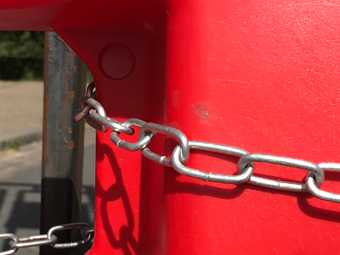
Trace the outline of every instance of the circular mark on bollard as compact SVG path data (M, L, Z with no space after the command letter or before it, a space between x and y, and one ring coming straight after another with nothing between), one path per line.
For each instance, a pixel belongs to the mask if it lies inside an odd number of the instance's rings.
M136 60L135 56L131 50L126 46L120 43L112 43L103 49L100 55L99 64L101 69L105 76L111 79L123 79L129 76L133 72Z

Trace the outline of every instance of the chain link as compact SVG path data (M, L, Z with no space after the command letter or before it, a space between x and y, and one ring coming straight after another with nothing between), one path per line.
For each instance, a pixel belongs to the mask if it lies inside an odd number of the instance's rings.
M33 247L50 246L57 249L65 249L74 248L90 244L93 238L93 231L88 224L84 223L74 223L70 224L67 224L51 227L46 235L37 235L21 238L18 237L14 234L8 233L0 234L0 239L8 241L8 247L6 250L0 251L0 255L6 255L17 254L18 250L24 248ZM59 243L57 233L69 230L67 231L77 230L81 233L82 239L74 241L67 243Z
M201 179L208 181L215 182L229 183L238 184L243 183L249 180L253 172L253 165L246 165L244 168L244 172L234 175L219 174L208 172L204 172L200 170L186 167L180 157L181 147L177 146L174 150L172 155L171 162L173 168L178 172L182 174ZM232 156L240 158L248 154L247 152L242 150L238 148L228 146L220 145L210 143L195 141L189 141L188 147L193 150L197 150L204 151L226 155Z
M340 163L325 162L317 164L313 162L287 157L277 156L269 154L253 154L239 148L219 144L196 141L189 141L186 135L178 129L165 125L147 122L137 119L130 119L124 122L121 122L108 118L103 107L99 102L95 100L95 93L90 93L96 89L94 83L91 83L88 88L83 110L75 117L76 122L85 119L92 126L99 130L103 131L102 126L105 126L105 130L111 128L111 139L115 145L128 150L137 151L141 151L145 157L164 166L172 168L181 174L189 176L207 181L237 184L248 183L255 185L278 190L294 192L306 192L324 200L340 203L340 194L335 193L323 190L321 187L325 179L324 175L325 171L340 172ZM220 174L191 168L186 166L186 162L190 155L190 150L197 150L231 156L238 158L237 171L235 175ZM270 164L296 168L306 171L306 176L302 183L287 181L283 181L278 179L261 177L254 174L255 170L255 162L261 162ZM152 151L149 147L153 137L159 133L174 139L178 143L170 156L162 155ZM119 133L124 133L130 135L134 133L134 126L140 128L140 134L136 143L130 143L119 138ZM103 119L91 117L93 115L100 115Z

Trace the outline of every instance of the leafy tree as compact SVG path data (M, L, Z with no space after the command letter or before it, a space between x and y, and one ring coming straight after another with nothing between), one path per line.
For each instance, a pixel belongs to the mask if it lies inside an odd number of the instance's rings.
M41 32L32 32L26 31L24 32L0 32L0 79L12 80L15 79L41 79L43 70L43 48L44 34Z
M39 32L32 32L27 31L23 32L0 32L0 57L24 58L43 58L43 37L44 39L43 33Z

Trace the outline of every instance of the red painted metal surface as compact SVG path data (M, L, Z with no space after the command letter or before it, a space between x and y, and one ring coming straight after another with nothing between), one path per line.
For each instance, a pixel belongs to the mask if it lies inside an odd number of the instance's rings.
M105 1L41 1L19 1L7 0L0 3L0 29L55 29L85 61L89 66L97 83L99 100L104 104L110 116L122 118L139 117L147 120L167 123L183 130L190 138L241 146L253 152L265 152L303 158L315 161L340 160L337 135L340 128L339 106L340 54L340 6L338 1L253 0L244 2L231 0ZM96 237L90 255L105 254L121 255L138 254L158 255L199 254L338 254L340 205L315 199L306 195L275 191L247 186L217 185L178 175L169 169L163 169L133 153L114 148L107 134L98 134L97 151L96 222ZM231 169L236 163L230 158L227 162L207 155L193 154L189 161L189 165L209 169ZM301 171L258 164L257 173L295 180L303 178ZM340 192L339 176L328 174L325 188ZM161 139L154 146L160 150L168 148Z

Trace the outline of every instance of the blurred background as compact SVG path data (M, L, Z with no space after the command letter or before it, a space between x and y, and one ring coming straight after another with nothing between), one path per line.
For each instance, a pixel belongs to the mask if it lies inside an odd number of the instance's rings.
M42 148L43 104L44 85L43 81L44 59L44 33L38 32L26 32L0 32L0 154L0 233L15 233L21 236L26 236L39 233L40 213L40 198L41 182ZM94 169L95 141L95 132L90 128L85 126L85 145L83 169L83 182L81 218L92 225L93 215ZM38 254L38 248L29 248L17 253L29 255Z
M3 80L42 80L43 76L43 55L44 33L40 32L32 32L27 31L23 32L0 32L0 79Z

